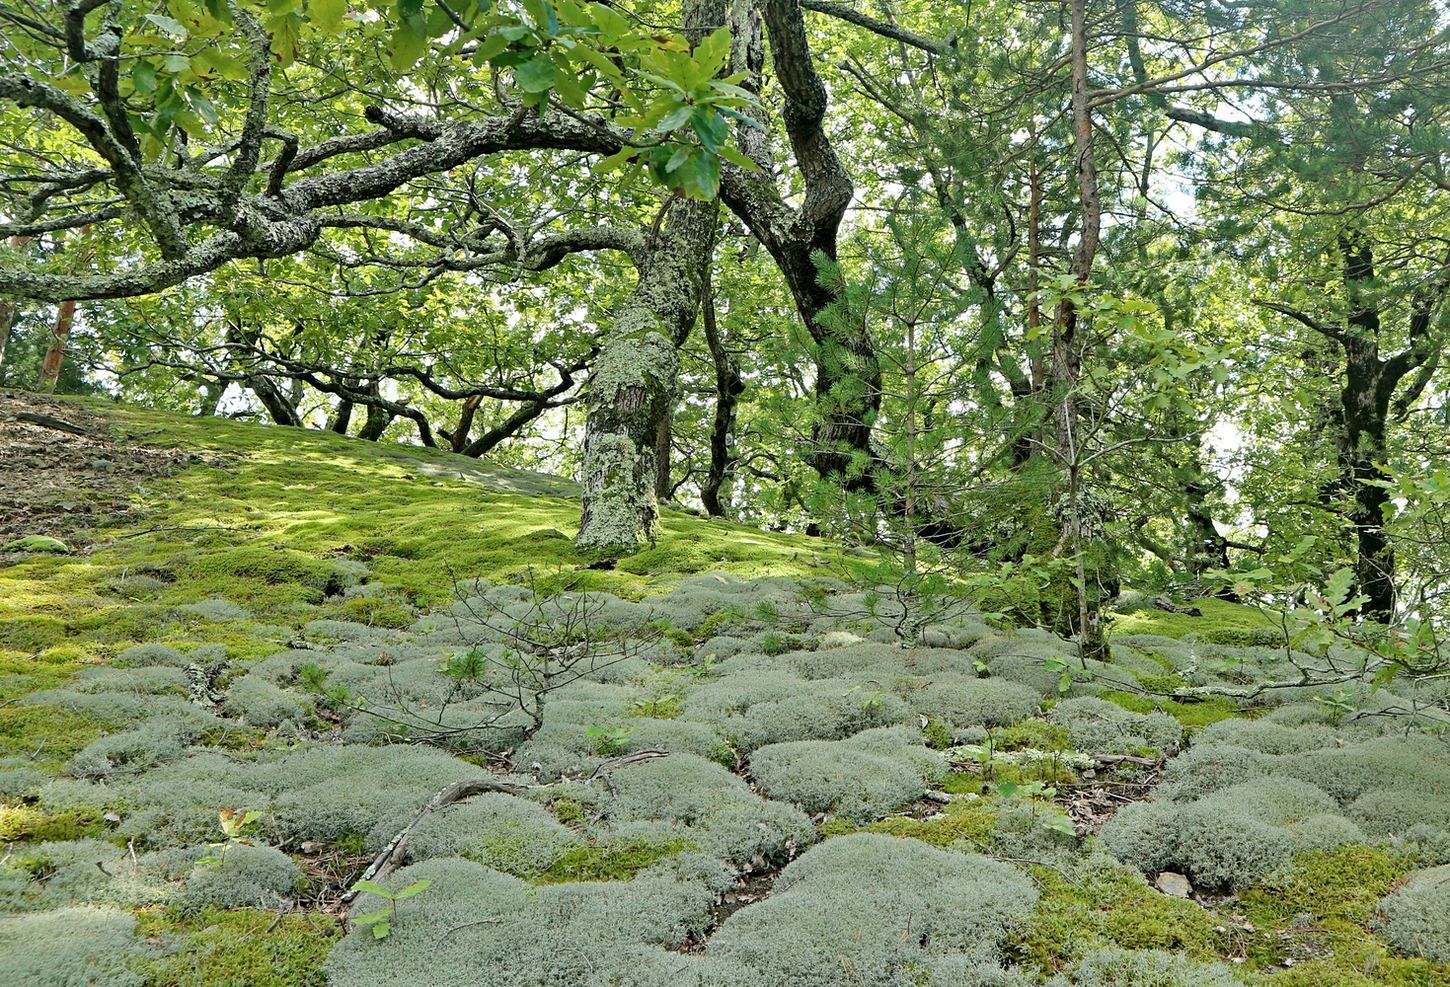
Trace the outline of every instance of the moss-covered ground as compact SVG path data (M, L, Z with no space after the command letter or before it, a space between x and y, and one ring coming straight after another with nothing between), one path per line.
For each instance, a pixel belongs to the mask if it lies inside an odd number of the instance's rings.
M1037 630L1014 635L959 613L935 637L955 645L900 649L851 584L851 556L817 540L770 534L666 510L659 542L602 569L572 548L578 506L571 484L420 449L84 401L126 443L188 450L196 459L131 491L132 511L70 540L75 550L0 555L0 939L9 948L6 920L42 914L114 927L116 909L136 920L128 982L157 987L380 987L385 983L565 982L584 952L596 983L827 985L1043 983L1106 949L1170 952L1183 966L1153 984L1188 987L1214 962L1231 981L1289 986L1450 985L1450 966L1393 951L1380 930L1379 899L1450 850L1450 759L1425 738L1302 695L1268 696L1251 710L1224 699L1174 701L1177 686L1275 678L1274 625L1253 609L1211 599L1198 617L1144 608L1116 614L1111 627L1121 658L1059 689L1057 658L1071 647ZM492 771L530 790L446 810L407 863L440 879L403 902L387 940L345 920L339 898L370 857L444 784ZM497 675L474 665L583 611L618 651L549 695L539 729L513 720L482 726ZM965 867L1001 915L940 914L928 890ZM1233 787L1265 776L1317 787L1307 809L1244 806ZM1253 878L1210 887L1250 831L1281 855ZM1374 785L1417 793L1417 829L1384 825ZM539 914L558 928L552 952L510 940L512 916ZM519 897L512 913L452 915L450 903L478 893L485 874L491 908ZM1199 882L1190 900L1162 893L1152 883L1159 869L1182 869ZM811 870L839 857L863 875L860 907L836 900L853 877ZM487 955L532 958L526 971L468 972ZM1148 798L1155 816L1105 821L1117 807ZM754 758L775 765L767 799L751 771ZM612 770L608 760L642 751L670 753ZM257 818L229 831L220 814L250 810ZM917 868L910 887L890 885L900 867ZM580 647L577 626L552 642ZM72 970L36 987L78 983ZM898 865L888 847L918 847Z

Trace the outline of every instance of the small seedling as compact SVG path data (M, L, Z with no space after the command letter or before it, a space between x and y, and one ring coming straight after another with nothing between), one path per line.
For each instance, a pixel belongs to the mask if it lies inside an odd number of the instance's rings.
M198 863L213 864L220 864L227 848L233 845L252 845L247 838L251 829L264 814L258 810L241 811L223 807L219 812L219 824L226 842L211 844L211 848L220 850L221 855L210 854L200 859Z
M370 927L375 940L386 939L391 933L391 922L397 918L397 902L416 896L431 886L431 880L421 879L396 892L391 891L379 884L370 880L359 881L351 889L356 892L365 892L384 899L390 903L388 907L377 911L357 916L351 920L356 924L365 927Z

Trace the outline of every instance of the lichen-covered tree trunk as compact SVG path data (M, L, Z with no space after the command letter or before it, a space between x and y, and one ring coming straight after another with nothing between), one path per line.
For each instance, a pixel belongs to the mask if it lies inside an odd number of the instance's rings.
M678 392L679 360L674 340L696 318L701 294L701 275L711 251L717 210L715 203L676 198L671 202L655 243L640 263L639 283L618 309L591 376L586 395L587 420L582 470L583 506L577 544L583 550L609 555L634 552L642 538L654 539L658 522L656 441L662 420L671 413Z

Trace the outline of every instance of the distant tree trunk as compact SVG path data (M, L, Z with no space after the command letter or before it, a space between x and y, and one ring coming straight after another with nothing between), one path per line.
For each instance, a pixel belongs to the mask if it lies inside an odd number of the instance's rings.
M303 427L303 423L294 404L271 377L261 374L253 374L246 379L246 385L255 395L275 424L291 427Z
M1395 394L1408 376L1436 362L1438 347L1430 336L1435 314L1450 289L1450 274L1415 291L1408 312L1408 346L1387 359L1380 356L1381 310L1375 295L1376 270L1373 244L1365 234L1352 230L1339 236L1344 292L1349 308L1342 326L1331 325L1285 305L1259 300L1260 305L1295 319L1341 346L1345 362L1337 408L1327 418L1339 425L1338 481L1321 492L1327 506L1340 491L1352 498L1348 515L1355 533L1355 592L1367 598L1357 612L1366 619L1388 623L1395 616L1395 553L1385 527L1385 512L1390 503L1390 492L1380 485L1388 455L1388 432L1391 407L1408 409L1425 385L1423 374L1416 376L1398 399Z
M65 300L59 304L56 317L53 323L50 343L42 361L37 390L43 393L52 393L56 386L64 356L66 345L74 325L76 309L76 300Z
M459 421L452 433L446 436L449 442L451 450L456 453L461 453L468 448L470 435L472 431L475 415L482 399L477 395L472 395L464 399L460 410Z
M715 413L710 435L710 461L707 475L701 486L701 501L709 517L725 517L727 512L720 494L732 467L731 437L735 426L736 410L740 394L744 392L744 383L733 355L728 350L720 333L710 272L707 268L703 287L702 320L706 339L715 369L716 399Z
M393 412L377 404L367 404L366 409L366 415L363 426L359 430L357 437L366 441L378 441L396 416ZM380 395L380 387L377 381L371 381L366 388L368 393L374 396Z
M14 326L18 320L19 310L18 300L10 298L0 299L0 369L4 368L6 351ZM13 250L19 250L28 245L35 238L27 235L14 235L9 238L9 247Z
M327 426L329 430L337 434L346 435L350 427L352 415L356 405L352 400L345 398L339 398L335 406L333 414Z
M67 345L74 326L76 313L76 300L68 299L60 302L52 328L51 339L41 365L37 389L43 393L52 393L57 384ZM87 241L90 228L89 224L79 227L77 234L80 240L72 266L80 269L88 262L91 251Z
M671 461L673 433L673 404L671 409L661 417L656 427L655 444L656 471L655 476L655 495L658 502L669 501L673 494L672 469Z
M216 415L219 405L228 385L225 381L205 380L201 383L202 391L198 413L198 417L211 417Z

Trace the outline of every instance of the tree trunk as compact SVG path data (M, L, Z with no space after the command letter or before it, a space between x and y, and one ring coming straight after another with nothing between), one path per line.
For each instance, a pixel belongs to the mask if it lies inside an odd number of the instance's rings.
M254 374L246 379L247 387L251 390L276 424L291 427L303 427L303 423L295 407L274 380L266 375Z
M228 386L227 382L214 380L205 380L202 384L202 393L198 413L198 417L210 417L215 416L220 403Z
M716 213L715 203L678 198L671 202L656 244L641 261L639 282L614 315L614 323L593 368L585 399L587 418L581 480L584 490L580 530L576 541L577 547L609 556L636 551L642 537L653 540L658 526L658 476L657 445L662 421L671 414L678 390L679 358L673 339L694 319L699 307L701 272L712 247Z
M43 358L37 390L43 393L53 393L57 383L67 343L74 325L76 309L76 300L65 300L59 304L56 317L53 324L50 344Z
M346 398L339 398L334 410L332 417L327 426L328 430L340 435L346 435L349 429L353 412L355 407L354 402Z
M1059 463L1067 474L1069 503L1063 540L1075 554L1076 584L1078 603L1078 646L1080 658L1107 659L1108 649L1095 596L1089 590L1083 531L1083 487L1078 385L1082 359L1077 334L1082 321L1076 305L1066 298L1060 306L1053 339L1052 363L1056 451ZM1101 229L1101 205L1093 145L1094 126L1091 115L1087 55L1088 46L1086 0L1071 0L1071 104L1081 220L1080 238L1070 267L1081 291L1088 291Z
M703 287L702 318L706 340L714 364L716 389L715 413L710 435L710 462L706 478L701 485L701 501L709 517L726 517L726 508L721 496L721 491L731 470L732 462L730 443L735 424L736 410L740 394L744 391L744 383L735 360L725 345L719 330L710 273L707 268Z
M368 404L366 408L366 417L357 437L366 441L378 441L386 429L396 417L393 412L376 404ZM372 381L367 388L368 393L377 396L380 392L378 381Z
M5 355L14 326L18 320L19 312L19 303L16 298L0 299L0 370L5 366ZM9 240L9 247L13 250L20 250L30 243L34 238L26 235L12 235Z

